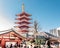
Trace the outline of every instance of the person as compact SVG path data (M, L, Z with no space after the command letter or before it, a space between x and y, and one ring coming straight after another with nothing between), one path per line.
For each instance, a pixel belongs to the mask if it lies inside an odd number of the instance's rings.
M21 48L23 48L23 44L21 42L20 47Z
M18 48L20 48L20 44L18 44Z
M32 44L31 47L32 48L33 48Z
M16 46L18 46L18 42L16 42Z
M49 48L51 48L49 39L47 43L48 47Z
M51 46L50 44L51 48L56 48L54 44L55 43L51 43Z
M22 47L27 48L27 45L25 44L22 45L24 46Z
M11 48L14 46L11 44L10 47Z
M9 48L7 44L6 48Z
M16 48L18 46L14 45L14 48Z
M24 46L24 48L27 48L27 46Z
M34 46L34 48L37 48L37 46Z

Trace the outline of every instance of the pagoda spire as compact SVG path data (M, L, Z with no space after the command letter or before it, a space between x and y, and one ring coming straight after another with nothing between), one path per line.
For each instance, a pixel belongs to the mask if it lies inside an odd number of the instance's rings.
M22 5L22 12L24 12L25 11L24 2Z

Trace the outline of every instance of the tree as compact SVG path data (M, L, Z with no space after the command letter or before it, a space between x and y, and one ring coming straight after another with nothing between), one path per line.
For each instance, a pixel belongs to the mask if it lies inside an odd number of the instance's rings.
M33 32L37 33L38 31L38 25L37 21L34 21L34 29L35 31Z
M41 43L42 42L45 40L43 40L38 37L39 35L38 36L39 32L38 34L39 30L41 30L41 27L39 26L37 21L35 19L34 24L34 33L35 43L36 45L40 45ZM39 48L40 48L40 47L39 46ZM42 41L41 41L41 40L42 40Z
M38 34L38 24L36 20L34 22L34 32L35 44L39 45L38 44L38 36L35 34Z

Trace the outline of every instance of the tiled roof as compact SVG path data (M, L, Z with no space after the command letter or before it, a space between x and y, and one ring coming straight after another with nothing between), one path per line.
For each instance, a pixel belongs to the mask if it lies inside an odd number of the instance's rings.
M21 37L25 38L25 37L21 35L22 34L18 32L12 28L12 29L1 31L0 30L0 35L12 32L14 32Z

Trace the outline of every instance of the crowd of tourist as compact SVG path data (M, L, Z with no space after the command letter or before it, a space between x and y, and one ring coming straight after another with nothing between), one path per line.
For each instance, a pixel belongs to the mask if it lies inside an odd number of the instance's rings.
M15 45L11 44L9 45L11 46L7 45L6 44L5 48L57 48L53 45L50 46L52 47L48 47L47 45L36 45L30 44L32 45L27 44L23 44L23 43L18 44L16 43Z
M10 46L6 46L5 48L49 48L47 45L42 45L38 46L34 45L36 46L32 45L30 45L22 44L22 43L18 45L17 44L15 45L11 44ZM55 46L51 46L50 48L56 48Z
M14 44L16 45L11 44L10 46L8 45L4 48L37 48L37 46L30 45L19 43L21 44Z
M13 45L14 44L6 45L5 48L55 48L57 47L53 44L47 44L49 45L45 44L46 45L39 44L41 45L31 44L30 42L30 44L25 41L21 41L23 42L19 44L17 43L16 43ZM46 43L47 43L47 42L46 41Z

